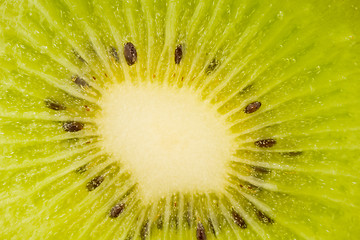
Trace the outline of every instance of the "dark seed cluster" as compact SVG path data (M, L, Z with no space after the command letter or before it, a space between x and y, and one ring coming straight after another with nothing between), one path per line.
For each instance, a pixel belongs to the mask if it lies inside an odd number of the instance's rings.
M261 103L257 101L255 102L251 102L253 103L248 104L244 110L245 113L248 114L252 113L256 111L261 107Z
M214 227L213 223L210 218L208 219L209 227L214 236L216 236L215 228Z
M101 184L104 180L104 177L102 176L97 176L87 183L86 188L87 186L88 191L92 191L96 189L97 187L101 185Z
M180 64L183 54L182 46L181 44L177 46L175 50L175 64Z
M264 148L268 148L272 147L277 143L275 139L262 139L264 140L259 140L255 142L255 145L258 147Z
M63 123L63 127L64 131L69 132L77 132L83 129L84 128L84 124L80 122L72 121L68 122Z
M196 235L197 239L198 240L206 240L207 238L204 226L203 225L200 221L197 225Z
M130 231L125 239L126 240L132 240L134 236L134 232L132 231Z
M187 225L189 226L187 227L191 227L191 214L189 210L187 210L184 215L186 215L183 217L185 217Z
M245 183L240 184L239 186L243 189L252 191L253 193L260 192L262 189L259 187L253 184L244 182Z
M59 110L66 110L66 107L58 102L52 99L45 99L44 102L46 107L50 109L58 111Z
M143 225L140 231L140 235L142 240L145 240L148 234L149 223L147 219Z
M253 84L250 84L248 85L241 90L238 94L240 94L240 95L248 92L254 87Z
M205 71L207 75L208 74L209 74L215 70L218 66L220 62L215 58L209 63L209 64L206 69Z
M262 167L256 166L252 166L253 171L260 174L266 174L270 173L270 169Z
M259 210L256 210L256 215L257 215L259 220L263 223L268 224L273 224L274 222L275 221L264 213Z
M79 59L81 62L86 63L86 62L80 55L77 51L73 49L74 50L72 50L77 59Z
M112 57L118 62L119 62L120 58L119 60L119 56L116 48L114 47L110 47L110 48L109 52Z
M129 66L134 65L137 60L137 52L135 47L131 42L127 42L124 46L124 56L126 61Z
M76 75L72 77L72 79L76 85L77 84L79 87L84 88L89 88L90 86L84 79Z
M87 171L87 165L84 165L80 167L75 170L76 173L81 174Z
M116 204L110 211L110 217L112 218L116 218L123 212L125 208L125 204L123 203L118 203L120 204Z
M123 54L126 61L129 66L134 65L137 61L137 51L133 43L129 42L124 44ZM231 217L236 225L243 229L247 229L247 224L244 217L240 215L237 211L231 208L230 213ZM84 127L84 123L73 121L63 123L63 129L67 132L76 132L82 130ZM108 214L109 218L117 218L123 213L126 207L126 203L118 203L111 208ZM250 170L253 177L262 179L266 175L272 171L263 167L255 166L251 166ZM101 185L105 178L105 176L101 175L90 180L86 185L87 191L93 191ZM262 139L254 142L255 146L262 148L269 148L274 146L277 142L275 139L269 138L267 139ZM205 227L202 222L198 221L196 227L196 240L206 240L207 238ZM67 108L60 103L52 99L45 99L44 101L47 108L58 111L59 110L64 110ZM267 224L273 224L274 220L266 214L254 207L254 211L260 222ZM176 46L174 53L174 60L177 65L182 62L184 45L180 44ZM249 114L253 113L259 110L262 104L258 101L255 101L248 104L244 109L244 113ZM220 64L219 59L213 58L210 63L206 66L205 71L206 74L210 74L217 69ZM145 220L142 225L139 231L140 237L142 240L146 239L149 233L149 220ZM245 191L257 192L261 191L261 188L249 183L241 182L240 187ZM75 84L82 88L89 88L90 86L84 79L77 75L71 76ZM195 223L195 219L191 217L191 213L188 209L184 214L184 219L190 228ZM120 61L118 50L111 45L109 49L109 54L116 62ZM163 229L163 216L159 215L154 223L158 229ZM213 223L209 217L208 222L209 230L216 238L216 232ZM171 222L174 222L171 227L178 228L179 220L175 214L174 216L170 216ZM289 157L301 155L302 152L290 152L282 154ZM82 173L86 171L87 166L85 165L75 170L79 173ZM127 239L132 239L136 233L134 231L128 233ZM86 63L86 61L76 52L74 52L78 59ZM252 86L251 84L241 91L242 93L248 91ZM94 76L93 80L97 80Z
M247 225L243 217L241 217L234 209L233 211L232 209L231 214L236 225L238 225L240 228L245 229L247 228Z
M251 166L251 175L257 178L262 179L266 178L267 175L271 173L271 170L267 168L259 166Z

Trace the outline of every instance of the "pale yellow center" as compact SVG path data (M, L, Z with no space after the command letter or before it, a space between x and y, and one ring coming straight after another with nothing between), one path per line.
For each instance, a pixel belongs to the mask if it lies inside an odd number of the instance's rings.
M221 119L219 114L209 105L200 100L197 94L187 89L180 89L155 85L135 86L131 84L119 84L104 96L101 103L102 113L99 119L99 130L104 139L104 148L130 170L133 177L137 181L141 197L147 200L154 200L177 192L188 193L198 192L202 193L223 191L226 178L226 167L234 148L232 139L227 126Z

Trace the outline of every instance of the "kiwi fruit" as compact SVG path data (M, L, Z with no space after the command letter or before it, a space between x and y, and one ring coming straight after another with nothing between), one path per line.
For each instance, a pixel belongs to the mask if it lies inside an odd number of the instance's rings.
M22 1L2 0L0 7L0 239L287 239L358 239L360 235L360 77L360 2L356 0L306 0L302 1L274 0L181 0L177 1L117 0L26 0Z

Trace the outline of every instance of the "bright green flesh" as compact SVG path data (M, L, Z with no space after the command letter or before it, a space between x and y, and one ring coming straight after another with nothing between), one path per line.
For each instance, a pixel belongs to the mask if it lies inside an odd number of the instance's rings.
M201 222L209 239L242 239L357 239L360 235L360 40L360 5L358 1L317 0L311 1L256 1L252 0L196 1L123 1L97 0L91 1L49 0L19 1L0 1L0 239L110 239L143 238L143 224L148 221L147 239L196 239L196 225ZM101 149L101 139L97 131L95 117L101 110L97 103L112 85L112 81L155 82L194 89L206 101L211 102L228 121L233 133L237 135L238 150L229 170L228 186L224 194L211 193L178 194L150 205L139 201L131 174L124 172L118 164ZM130 41L136 46L138 60L131 68L126 64L123 54L123 45ZM65 132L61 122L70 120L85 122L85 128L77 133ZM68 108L63 111L56 111L46 108L44 98L54 98ZM85 186L91 179L102 174L106 175L104 182L90 193ZM109 217L109 210L120 201L126 203L125 211L114 219ZM91 90L84 90L71 81L73 75L80 75L92 86ZM278 143L270 148L260 148L254 145L255 140L274 138ZM184 54L180 65L174 64L174 50L178 44L184 44ZM246 220L247 228L243 229L236 225L231 214L232 208ZM258 100L263 104L259 110L251 114L245 114L243 110L248 104ZM260 222L256 214L257 209L267 214L274 221L271 225ZM215 57L220 63L212 73L206 74L206 68ZM120 59L118 63L108 54L111 46L116 47ZM267 168L269 173L257 173L252 166ZM156 219L161 215L163 219L162 229L158 229ZM88 163L87 171L80 173L75 170ZM210 231L209 218L214 226L215 235ZM87 63L78 58L74 52L78 53ZM297 155L288 152L302 152Z

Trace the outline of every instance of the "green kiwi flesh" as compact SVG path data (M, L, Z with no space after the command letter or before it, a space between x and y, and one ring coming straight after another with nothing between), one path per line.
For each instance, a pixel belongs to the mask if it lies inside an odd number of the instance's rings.
M15 1L5 0L0 2L0 224L0 239L308 239L357 239L360 235L360 74L360 1L311 0L299 1L222 0L206 1L191 0L167 1L33 0ZM198 149L209 161L186 165L182 172L192 172L194 178L178 177L161 166L175 166L173 161L154 168L153 160L175 139L168 138L160 148L153 139L181 126L184 122L194 123L190 132L203 140L214 154L196 147L186 156L183 147L170 157L176 159L181 155L179 168L186 159L196 162ZM134 122L138 121L136 109L145 108L150 102L143 95L154 101L184 110L164 131L141 135L152 127L139 128L121 143L132 151L130 155L125 154L127 148L117 152L118 136L128 129L104 113L119 113L120 117L134 115ZM145 161L150 167L137 163L131 166L132 156L142 152L142 146L150 151L161 149ZM151 168L161 176L158 181L144 181L157 175L138 173ZM195 111L202 117L197 126L187 110L204 109ZM143 114L143 119L165 112L161 110ZM204 126L209 126L202 136L195 133ZM126 98L131 89L142 94ZM210 167L212 155L218 156L215 166ZM173 136L189 136L179 130ZM203 180L192 181L201 174ZM160 119L170 120L165 113ZM185 143L191 143L192 139L186 138ZM227 154L215 155L222 150ZM132 123L130 117L124 123ZM209 124L214 116L214 125Z

